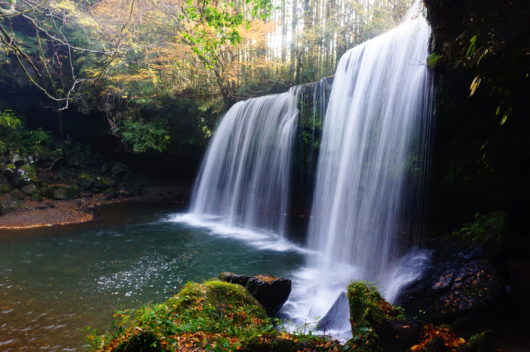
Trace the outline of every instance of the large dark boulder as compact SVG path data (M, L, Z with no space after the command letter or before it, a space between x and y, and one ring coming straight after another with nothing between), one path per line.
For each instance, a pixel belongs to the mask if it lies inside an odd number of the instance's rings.
M503 282L503 277L497 265L497 259L501 246L501 234L503 218L502 213L493 213L481 216L477 216L474 222L467 224L459 230L450 235L430 240L426 244L432 253L430 262L420 277L402 290L397 300L398 304L406 309L407 313L424 322L448 322L455 318L471 318L474 313L485 309L497 299L502 292Z
M238 275L230 272L225 272L218 275L220 280L244 286L257 300L265 309L269 316L274 316L281 308L287 300L291 291L291 280L275 277L271 275L262 274L253 276Z

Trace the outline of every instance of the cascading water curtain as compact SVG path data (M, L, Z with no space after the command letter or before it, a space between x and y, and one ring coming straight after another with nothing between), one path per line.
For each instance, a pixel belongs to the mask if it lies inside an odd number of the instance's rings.
M217 128L210 144L193 192L191 214L205 221L212 221L226 226L271 232L283 236L285 231L286 217L288 202L291 157L298 113L297 105L298 87L294 87L285 93L255 98L236 103L226 114Z
M347 300L342 293L352 280L374 281L385 294L400 290L395 278L403 282L414 277L412 271L395 270L413 235L414 212L420 207L418 193L423 185L431 119L430 99L432 94L429 73L426 65L430 27L416 7L416 14L398 27L350 50L341 59L337 68L324 124L309 231L309 247L315 254L309 255L308 266L297 273L292 294L283 311L291 320L293 326L313 323L324 316L325 326L319 326L338 338L348 338L349 323L347 316L331 316L327 313L347 311Z
M415 185L407 185L407 182L418 182L409 176L415 172L422 172L425 156L425 132L429 123L429 76L426 64L430 28L422 16L405 23L391 31L352 49L343 56L337 69L324 125L324 130L317 175L316 191L313 205L309 239L310 246L321 254L312 258L312 265L324 268L340 263L354 266L357 280L381 281L400 255L400 241L410 234L401 216L405 208L404 203L411 199L406 190L416 190Z

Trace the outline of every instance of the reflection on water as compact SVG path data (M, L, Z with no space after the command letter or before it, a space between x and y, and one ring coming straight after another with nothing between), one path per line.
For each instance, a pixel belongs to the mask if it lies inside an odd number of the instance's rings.
M247 274L267 273L284 276L303 265L303 256L297 251L258 250L253 246L233 238L211 235L208 230L195 229L183 224L163 221L178 208L138 205L103 209L96 223L63 228L13 232L3 231L0 236L0 351L72 351L83 350L85 327L109 328L111 313L118 309L136 307L144 303L161 301L177 292L185 282L202 280L217 276L220 271L232 271Z

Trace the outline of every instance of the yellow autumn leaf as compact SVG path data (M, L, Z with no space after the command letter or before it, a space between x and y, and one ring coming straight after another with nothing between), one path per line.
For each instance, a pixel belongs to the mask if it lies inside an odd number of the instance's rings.
M470 88L470 92L469 97L473 96L480 85L481 81L481 77L480 76L476 76L472 82Z

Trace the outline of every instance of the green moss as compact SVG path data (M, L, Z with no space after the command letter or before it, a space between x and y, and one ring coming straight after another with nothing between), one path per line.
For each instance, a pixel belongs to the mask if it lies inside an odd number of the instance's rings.
M495 342L491 331L483 331L483 332L475 334L470 337L469 342L467 346L467 352L493 352L497 351L497 347Z
M363 282L354 282L349 285L347 292L350 309L350 320L352 328L352 339L347 342L346 346L348 350L357 351L382 351L379 342L379 337L376 331L378 326L384 326L386 321L403 321L405 317L402 309L398 307L393 306L384 299L373 285Z
M439 63L443 56L436 53L431 53L427 58L427 65L430 69L434 69Z
M86 190L90 188L94 183L94 179L91 175L86 172L82 172L78 175L76 183L84 190Z
M220 346L226 345L234 348L258 335L273 332L273 325L267 318L264 310L257 302L242 286L218 281L208 281L203 284L193 283L188 283L179 293L162 304L144 307L134 311L119 312L116 316L116 329L119 333L112 337L112 341L129 341L133 339L138 339L136 331L152 334L160 345L160 350L177 350L188 340L193 344L195 334L199 333L205 335L195 343L200 344L207 340ZM102 341L110 341L108 337Z
M503 235L502 237L505 221L505 213L500 211L483 214L476 213L474 220L468 223L444 238L454 243L458 243L463 246L481 247L480 258L488 260L495 260L500 252L502 247Z
M264 310L245 288L239 285L213 280L201 284L188 282L179 293L162 304L146 306L136 310L125 311L115 314L114 333L101 336L93 332L89 338L93 349L100 351L125 351L125 346L127 351L175 351L187 348L195 348L199 350L226 351L242 350L251 351L259 351L261 347L270 346L273 351L297 351L311 344L314 351L323 350L333 344L328 339L320 337L293 335L279 332L275 327L277 322L268 318Z
M467 223L456 231L452 233L452 236L457 236L472 242L484 242L488 240L492 237L496 238L501 236L505 221L505 214L502 212L491 212L493 213L482 214L476 213L474 221Z

